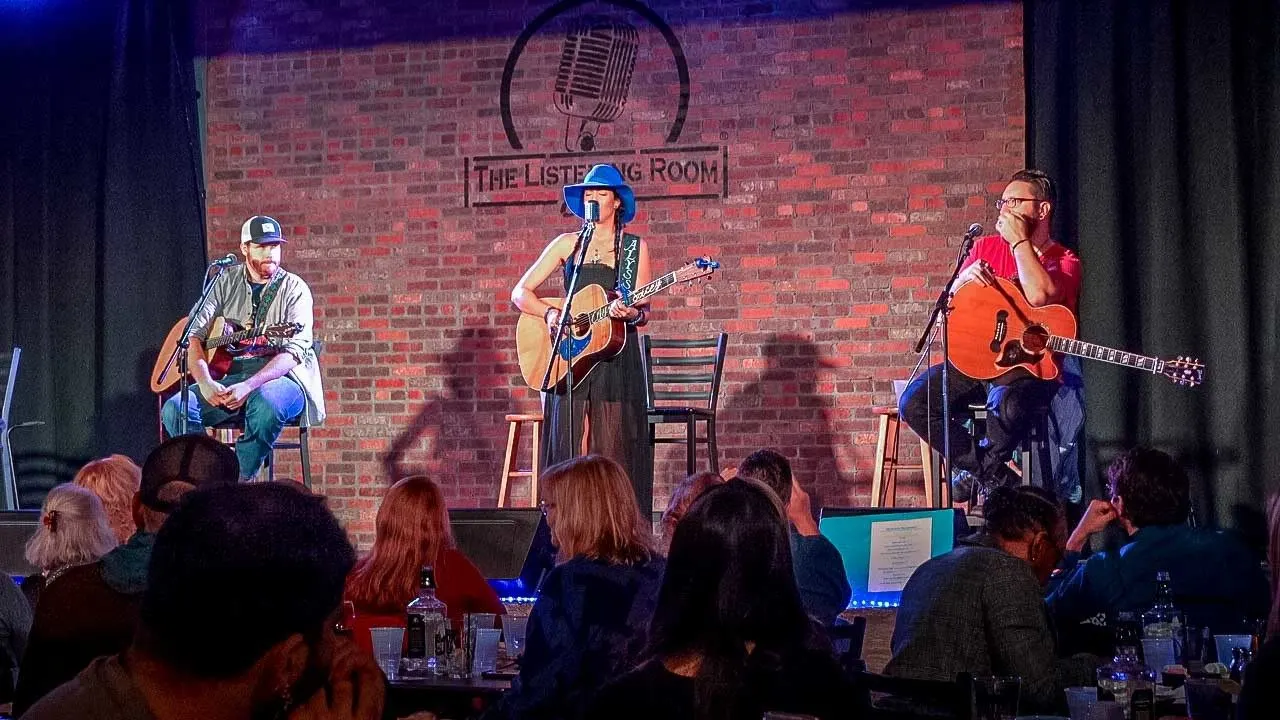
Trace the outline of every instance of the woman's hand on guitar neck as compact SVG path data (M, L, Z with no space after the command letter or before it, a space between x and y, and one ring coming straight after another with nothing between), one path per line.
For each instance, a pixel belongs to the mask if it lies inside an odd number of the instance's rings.
M636 308L627 306L621 298L616 298L609 304L609 313L611 318L626 321L632 321L640 315L640 311Z

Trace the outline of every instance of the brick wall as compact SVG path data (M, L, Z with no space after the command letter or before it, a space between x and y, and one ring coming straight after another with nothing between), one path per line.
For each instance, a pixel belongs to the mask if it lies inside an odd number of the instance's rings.
M651 334L678 337L725 331L732 335L721 404L720 464L729 467L757 446L775 446L794 458L800 479L826 504L866 503L875 441L873 406L892 401L891 379L906 378L914 359L909 350L969 222L990 220L990 203L1023 159L1024 102L1020 3L985 2L943 8L929 2L822 12L820 3L662 2L573 3L527 33L552 3L400 3L354 0L322 11L295 3L208 0L198 13L202 52L207 55L207 174L210 255L235 250L239 222L254 212L273 214L291 231L284 264L308 280L315 294L330 418L314 435L319 484L359 540L366 542L390 465L432 473L457 506L493 505L505 439L504 413L537 408L517 371L509 290L551 237L577 225L554 204L514 204L549 200L563 177L595 161L619 162L634 171L640 193L667 197L643 201L631 229L650 240L656 272L667 272L696 255L712 255L724 266L711 280L678 287L656 299ZM585 133L557 107L553 83L575 18L611 17L637 52L619 117ZM659 450L656 496L660 508L683 466L680 446ZM680 108L680 52L689 78L683 124L672 138ZM597 155L583 155L581 137L593 134ZM504 113L503 74L510 61L513 70ZM508 61L523 32L523 53Z

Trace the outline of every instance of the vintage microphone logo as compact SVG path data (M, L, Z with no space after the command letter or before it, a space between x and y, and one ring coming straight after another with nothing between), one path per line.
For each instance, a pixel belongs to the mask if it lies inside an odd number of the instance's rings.
M590 152L596 147L595 136L600 124L614 122L621 114L626 102L636 61L639 34L634 27L622 21L593 19L576 22L566 34L555 83L555 107L566 116L565 137L565 150ZM572 127L578 125L575 139Z

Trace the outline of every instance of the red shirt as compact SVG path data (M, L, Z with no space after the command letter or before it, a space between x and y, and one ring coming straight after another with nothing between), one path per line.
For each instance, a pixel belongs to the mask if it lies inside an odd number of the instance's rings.
M441 553L440 560L434 567L437 586L437 596L446 606L446 610L455 630L460 630L463 613L485 613L504 614L505 610L496 593L488 584L476 566L464 555L456 549L447 549ZM403 610L393 613L366 607L356 606L356 614L352 626L353 638L357 645L373 653L370 629L374 627L405 627L406 616Z
M1073 251L1054 241L1040 256L1040 261L1058 289L1058 297L1055 304L1064 305L1076 314L1081 280L1081 262ZM1021 287L1018 274L1017 263L1007 242L999 234L979 238L962 269L966 268L979 260L985 260L991 267L994 275L1013 281Z

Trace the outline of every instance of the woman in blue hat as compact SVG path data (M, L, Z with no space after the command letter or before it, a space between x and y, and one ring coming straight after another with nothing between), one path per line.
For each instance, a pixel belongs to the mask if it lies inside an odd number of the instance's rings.
M647 303L628 308L619 298L610 305L610 315L627 323L626 344L619 355L598 364L585 379L574 385L573 408L575 439L568 438L570 411L563 393L545 392L542 468L588 452L612 458L628 471L642 513L647 517L652 510L652 456L649 449L642 361L636 329L647 323ZM581 183L564 187L565 204L574 215L585 219L587 202L599 204L599 214L578 279L577 289L596 284L610 290L622 286L631 291L651 281L648 245L638 236L624 232L624 227L636 214L635 195L617 169L609 165L592 166ZM522 312L543 318L550 333L555 334L561 311L539 298L535 290L560 269L566 289L572 274L578 232L566 232L554 238L512 291L512 301Z

